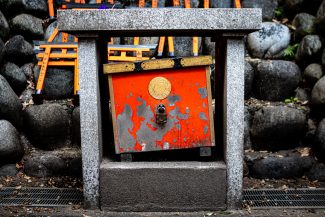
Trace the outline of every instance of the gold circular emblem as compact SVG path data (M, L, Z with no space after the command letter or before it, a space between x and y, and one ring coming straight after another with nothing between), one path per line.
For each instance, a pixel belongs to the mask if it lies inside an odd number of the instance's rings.
M163 77L155 77L149 82L148 89L149 92L152 97L159 100L164 99L170 94L171 90L171 84L169 80Z

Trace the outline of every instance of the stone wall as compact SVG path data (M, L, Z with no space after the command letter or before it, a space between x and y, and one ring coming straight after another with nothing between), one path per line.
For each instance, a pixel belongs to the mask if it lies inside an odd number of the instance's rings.
M325 0L304 0L300 1L284 0L242 0L242 7L262 7L264 22L260 31L248 35L246 39L245 88L245 161L246 175L258 178L284 178L308 176L312 179L325 180L324 154L325 150L325 79L324 75L325 59L324 42L325 30ZM31 95L34 91L39 73L33 48L33 40L46 40L54 30L57 22L49 22L46 0L14 1L0 0L0 157L0 171L8 171L8 167L17 172L15 163L22 162L24 171L27 175L40 177L66 174L80 176L81 168L79 117L79 108L72 103L73 91L73 69L66 67L49 68L45 80L44 95L45 99L42 105L35 105ZM192 56L192 37L176 37L175 42L175 55L180 56ZM214 54L214 45L209 38L201 38L200 43L200 54ZM210 0L212 7L230 7L232 1ZM140 37L140 44L157 43L158 37ZM115 38L114 43L132 44L132 38ZM159 0L159 7L170 6L172 1ZM192 1L192 7L202 7L202 1ZM129 7L136 7L136 1L130 1ZM150 0L146 6L150 7ZM61 40L59 35L57 41Z

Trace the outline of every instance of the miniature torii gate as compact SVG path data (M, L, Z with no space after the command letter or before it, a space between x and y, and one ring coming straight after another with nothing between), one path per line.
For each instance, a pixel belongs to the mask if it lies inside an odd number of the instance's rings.
M243 38L247 33L258 30L261 24L262 18L260 9L178 9L166 8L162 9L120 10L80 10L58 11L58 26L61 31L71 33L78 37L78 57L80 77L80 105L82 156L83 166L84 198L86 206L93 207L99 207L100 189L100 167L102 160L102 135L101 112L101 101L99 85L103 65L107 59L106 43L105 38L119 36L195 36L212 37L216 43L216 51L215 55L216 63L215 94L216 98L215 115L216 145L224 146L224 158L226 165L226 204L228 209L239 208L242 196L243 158L244 105L244 43ZM197 168L201 168L199 163Z

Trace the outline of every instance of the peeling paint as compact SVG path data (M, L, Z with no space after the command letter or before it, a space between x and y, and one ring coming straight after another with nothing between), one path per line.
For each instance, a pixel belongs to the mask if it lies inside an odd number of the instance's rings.
M207 91L207 90L204 86L203 88L199 88L198 91L201 96L201 99L204 99L208 96Z
M164 150L168 150L169 148L169 143L168 142L164 142L163 148Z
M174 143L178 141L177 140L175 137L173 140Z
M199 114L199 118L202 120L208 120L205 114L206 113L200 112Z
M174 106L177 101L178 103L181 99L179 95L172 95L168 96L169 107L170 106Z
M186 107L186 112L188 115L190 111L189 107Z
M176 128L179 130L181 130L181 125L180 124L176 124Z
M205 107L206 109L206 103L204 101L202 105L204 109Z
M173 110L175 110L175 114L173 114L173 116L177 116L178 119L183 120L187 120L189 117L189 115L186 110L186 113L184 114L180 112L179 111L179 107L177 107ZM189 113L189 110L188 111Z
M209 128L206 124L204 127L204 134L208 134L207 133L209 129Z
M130 132L132 132L134 126L132 121L131 119L132 115L132 111L131 107L127 104L125 104L123 112L117 116L118 136L120 148L122 148L126 150L129 150L130 147L134 147L136 143L136 141L133 137Z
M137 100L142 102L142 104L138 106L137 107L137 115L140 117L144 118L144 119L141 123L140 129L136 132L137 140L139 144L144 143L146 143L145 151L157 150L156 143L158 141L162 141L162 140L166 133L175 127L175 124L179 122L177 119L177 110L172 110L168 113L171 114L167 116L167 122L165 126L164 127L160 127L153 121L154 119L154 114L151 109L149 104L147 107L146 101L138 96ZM152 128L157 128L156 130L152 130Z

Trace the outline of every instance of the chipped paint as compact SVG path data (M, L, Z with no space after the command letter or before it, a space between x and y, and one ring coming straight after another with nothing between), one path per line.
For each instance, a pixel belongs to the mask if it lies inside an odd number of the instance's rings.
M174 137L173 142L176 143L177 141L176 137L175 139Z
M204 127L204 134L208 134L207 133L209 129L209 128L206 124Z
M208 118L207 118L205 113L204 112L200 112L199 114L199 118L202 120L208 120Z
M180 101L181 99L179 95L172 95L168 96L169 107L170 106L175 106L175 103Z
M208 96L207 89L204 87L200 88L199 87L198 91L201 97L201 99L204 99Z
M169 148L169 143L168 142L164 142L163 148L164 150L168 150Z
M136 143L136 141L133 137L130 132L132 132L133 128L133 123L131 119L132 115L132 111L131 107L127 104L125 104L123 112L117 116L117 121L119 141L120 148L127 150L129 150L130 147L134 147Z
M190 111L189 107L185 107L187 108L185 110L188 115Z
M202 104L203 108L206 108L206 103L205 102Z
M138 97L137 100L142 102L142 104L138 106L137 107L137 115L140 117L144 118L144 119L141 123L140 129L136 132L136 135L138 143L146 143L145 151L156 150L157 150L156 143L158 141L162 141L162 140L166 133L175 127L175 124L179 122L177 119L177 110L172 110L168 113L171 114L167 116L167 122L164 127L159 127L154 121L154 114L151 109L144 99ZM151 129L156 128L156 131Z
M181 129L181 125L180 124L176 124L176 128L180 131Z

